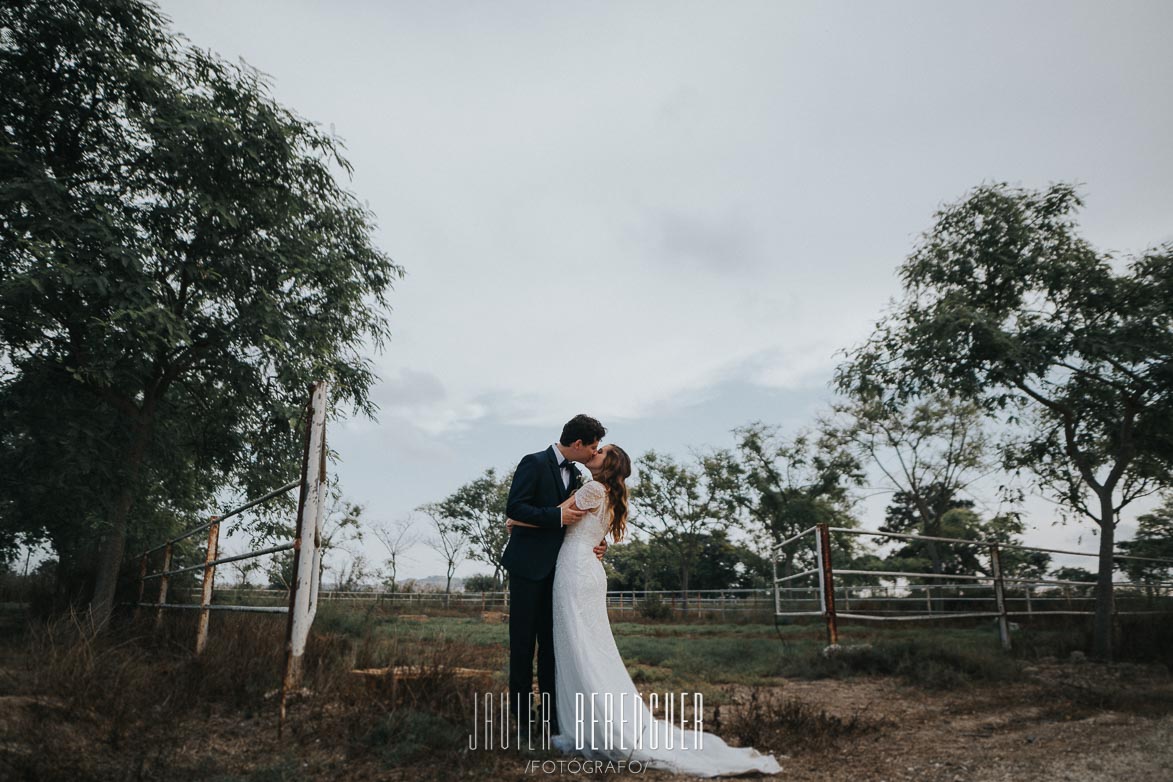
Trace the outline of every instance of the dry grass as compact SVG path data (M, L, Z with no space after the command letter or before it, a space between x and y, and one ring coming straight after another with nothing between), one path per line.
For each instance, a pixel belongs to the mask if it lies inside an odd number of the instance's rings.
M195 614L170 615L159 632L149 620L97 635L76 617L16 626L17 632L0 634L0 780L250 780L525 779L517 752L463 752L475 694L502 690L505 651L497 635L476 624L433 621L411 628L376 610L320 614L306 651L305 696L291 701L285 736L277 739L275 691L280 683L285 618L214 614L208 647L200 658L194 657ZM791 647L787 657L775 657L760 678L736 685L705 727L734 743L803 758L787 770L809 779L834 779L845 752L862 745L858 763L890 779L915 752L933 762L971 764L972 741L957 742L957 755L927 757L949 743L939 739L976 733L1009 743L1010 712L1018 710L1030 748L1065 740L1081 716L1111 713L1140 723L1170 713L1173 702L1167 674L1157 667L1077 665L1035 662L1066 648L1066 638L1038 636L1018 660L960 648L938 631L934 643L894 637L856 654L827 658L817 654L818 643L785 645L743 630L672 626L677 632L624 637L670 658L684 680L698 687L726 687L717 674ZM402 676L355 676L353 669L397 668ZM1130 647L1147 649L1166 637L1156 629ZM911 723L920 732L895 750Z
M289 766L289 746L322 747L311 765L369 772L372 778L443 752L469 768L500 763L490 756L454 755L475 693L495 687L489 676L477 681L447 673L477 658L478 651L451 641L412 651L411 674L396 686L351 674L354 668L395 665L408 655L396 641L366 633L357 637L337 632L315 633L307 648L304 683L307 695L291 700L285 743L275 740L276 691L280 685L284 620L231 615L214 617L207 648L200 658L191 653L195 617L169 617L158 633L151 623L129 624L99 635L76 615L30 626L8 656L23 663L0 677L0 696L15 718L0 721L0 778L50 780L287 778L286 771L307 775L307 761ZM238 752L224 751L223 742L239 742ZM218 726L234 725L224 736Z
M732 739L739 745L760 748L786 748L790 754L823 752L837 744L841 739L877 732L886 726L886 721L855 712L846 717L837 716L800 699L779 696L754 688L746 697L729 706L717 707L713 721L713 731L727 739Z

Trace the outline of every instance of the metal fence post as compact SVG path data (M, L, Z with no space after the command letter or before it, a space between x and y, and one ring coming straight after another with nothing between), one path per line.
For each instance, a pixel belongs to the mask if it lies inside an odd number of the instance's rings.
M828 644L833 645L838 644L838 639L830 546L828 524L818 524L817 528L816 543L816 553L819 565L819 583L821 608L826 619Z
M206 646L210 612L209 607L212 601L214 585L215 567L214 563L218 554L218 546L219 516L213 516L209 527L201 594L201 607L198 620L195 655L202 654Z
M991 544L990 549L991 571L994 578L994 587L998 619L999 633L1003 650L1010 651L1011 643L1005 600L1003 578L1001 570L999 549L997 544Z
M775 555L772 559L773 583L775 615L782 613L781 600L781 590L778 579L777 556Z

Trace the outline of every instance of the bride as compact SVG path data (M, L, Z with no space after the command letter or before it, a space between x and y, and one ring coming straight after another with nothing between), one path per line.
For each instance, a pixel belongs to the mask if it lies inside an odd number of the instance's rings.
M579 522L568 527L558 555L553 585L553 632L557 723L563 732L551 739L554 746L566 752L577 752L592 760L637 761L650 767L707 777L751 772L774 773L782 770L775 758L750 748L734 748L713 734L686 729L653 716L630 677L615 644L606 608L606 574L593 549L608 532L616 542L623 537L628 513L626 479L631 475L631 461L617 445L606 445L585 465L593 476L572 496L573 505L587 512ZM532 526L509 519L508 526Z

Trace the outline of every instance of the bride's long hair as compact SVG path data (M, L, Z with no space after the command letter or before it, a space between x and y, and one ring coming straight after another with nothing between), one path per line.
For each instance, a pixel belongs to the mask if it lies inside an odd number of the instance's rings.
M631 460L624 450L613 443L606 452L602 466L593 477L606 488L608 504L611 516L609 527L609 531L614 541L618 542L624 537L628 512L628 492L625 481L631 474Z

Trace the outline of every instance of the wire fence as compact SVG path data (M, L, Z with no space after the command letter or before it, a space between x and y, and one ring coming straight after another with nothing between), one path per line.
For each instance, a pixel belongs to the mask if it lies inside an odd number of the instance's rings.
M997 623L1003 648L1010 649L1011 617L1028 618L1050 615L1082 616L1094 614L1098 581L1055 578L1038 574L1038 560L1030 567L1029 554L1059 554L1092 558L1097 570L1099 554L976 540L886 532L817 525L779 543L774 549L774 611L776 618L819 617L826 621L828 644L838 643L838 620L911 622L915 621L989 618ZM884 570L832 566L835 550L832 533L841 541L851 534L922 544L931 567L927 570ZM1145 581L1113 580L1114 615L1156 615L1173 613L1173 581L1153 578ZM1173 569L1173 560L1114 554L1114 559L1154 563ZM956 563L969 563L968 572L961 572ZM953 566L947 573L945 562Z
M638 612L653 602L671 611L699 615L736 615L752 612L769 613L773 605L772 589L690 590L686 593L679 590L615 590L606 592L607 609L617 612ZM371 589L367 590L323 590L319 593L321 605L382 606L405 613L425 613L431 610L442 609L471 613L509 610L508 591L471 592L455 591L448 593L440 591L396 591ZM278 605L287 599L288 592L282 589L237 587L216 589L216 601L224 606L236 603L252 605ZM195 598L198 594L196 590L189 590L188 599Z
M207 645L211 611L285 614L288 618L285 639L285 663L281 691L278 728L280 733L284 723L287 693L301 686L305 644L318 607L322 552L321 539L325 513L326 475L326 448L325 429L327 381L311 383L305 411L305 439L301 478L206 521L140 554L138 600L134 603L136 618L144 607L156 610L155 625L160 627L166 610L195 610L199 612L194 653L202 654ZM279 497L296 488L300 488L294 539L271 547L224 557L218 556L220 527L224 521ZM294 551L292 584L280 601L254 604L217 600L223 594L215 589L216 568L227 564L290 551ZM196 571L202 573L198 602L168 602L171 578ZM176 567L174 561L177 543L205 532L207 536L202 563ZM145 601L147 586L157 580L158 587L154 602ZM157 559L159 570L152 570Z

